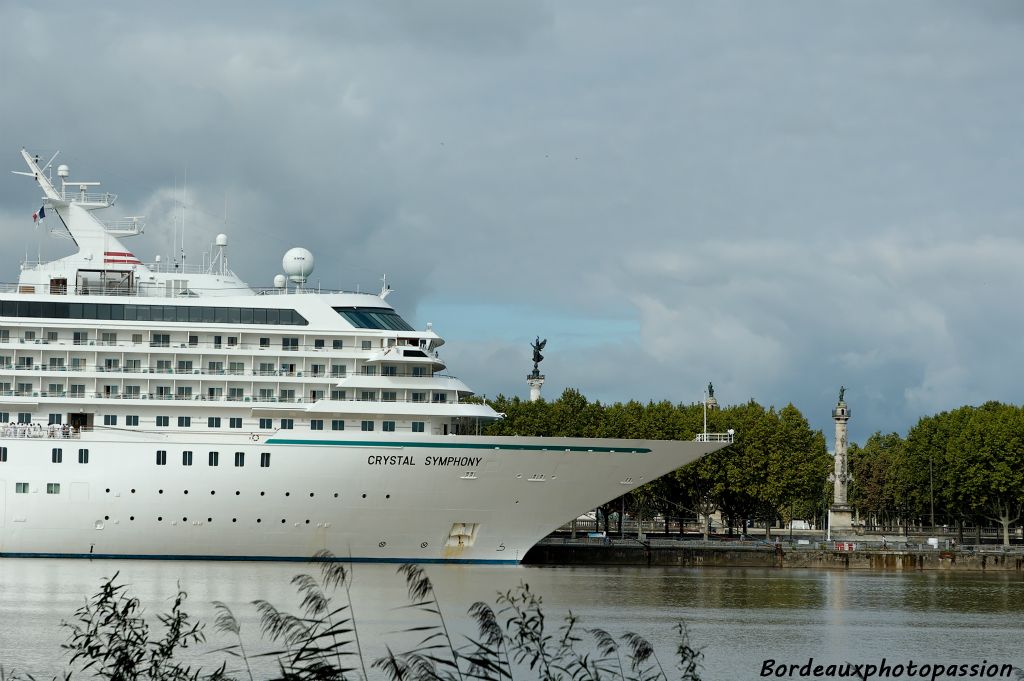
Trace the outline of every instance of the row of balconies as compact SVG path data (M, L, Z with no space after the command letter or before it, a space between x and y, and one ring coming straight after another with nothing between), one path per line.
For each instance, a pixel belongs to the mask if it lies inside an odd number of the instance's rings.
M230 336L220 341L201 341L184 338L166 339L162 338L145 340L142 334L133 334L134 338L130 341L119 339L114 340L59 338L16 338L0 335L0 345L20 345L77 346L135 348L141 347L158 348L238 350L258 351L277 350L291 352L305 351L319 353L343 350L365 352L377 351L395 345L395 339L358 340L354 339L314 339L310 342L298 343L299 338L292 336L262 337L255 342L242 342L239 338ZM416 345L400 345L412 349L423 349ZM296 343L282 343L282 339L294 339Z
M0 397L26 397L76 399L95 399L192 401L262 403L312 403L326 398L322 396L272 396L248 395L234 396L190 394L126 393L116 393L73 391L22 391L0 390ZM361 395L349 397L347 396L335 401L352 402L378 402L385 403L446 404L457 400L450 400L447 393L437 393L431 396L431 400L393 397L384 398L375 391L361 391ZM372 392L373 396L367 396Z
M452 378L451 376L424 371L382 371L378 374L375 367L364 367L364 371L352 375L346 370L341 371L282 369L265 370L181 367L128 367L101 365L75 365L69 366L53 364L0 364L0 370L43 372L113 373L173 375L257 376L331 378L346 378L350 376L373 376L427 379L438 377Z

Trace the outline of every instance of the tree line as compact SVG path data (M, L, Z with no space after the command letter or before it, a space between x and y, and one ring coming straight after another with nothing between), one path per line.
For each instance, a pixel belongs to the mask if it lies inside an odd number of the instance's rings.
M848 496L858 521L881 532L907 531L908 527L945 524L956 529L962 544L965 526L973 526L980 542L980 526L994 523L1001 528L1004 545L1009 543L1011 529L1024 515L1024 407L991 402L977 407L967 406L923 418L902 437L896 433L871 435L863 445L849 445L849 467L853 478ZM609 517L619 516L622 506L634 518L664 517L667 531L669 519L706 518L720 511L730 533L753 519L769 529L795 519L814 520L819 528L832 500L832 485L827 479L834 466L821 431L813 430L796 406L766 407L752 401L707 412L708 428L715 433L735 429L734 443L606 504L598 513L609 531ZM488 402L506 417L487 426L484 432L495 435L552 436L691 440L703 429L702 403L636 402L605 404L589 401L575 389L568 389L556 400L535 402L501 396Z
M720 511L730 533L752 520L763 522L768 529L793 518L820 518L831 501L830 491L824 485L832 465L822 432L813 430L799 410L790 403L779 410L751 402L708 411L708 431L719 432L735 429L734 444L636 489L598 509L607 531L611 515L619 515L622 505L631 517L645 519L660 515L668 528L669 519L705 518ZM636 401L608 404L588 401L579 391L567 388L557 400L533 402L501 396L488 403L506 417L486 426L485 433L495 435L691 440L703 430L704 409L701 403L675 404L666 401L642 403Z
M967 406L922 418L902 437L896 433L871 435L863 446L850 445L850 467L853 479L850 489L850 500L866 523L883 529L906 528L908 524L932 525L945 524L955 527L962 543L965 525L974 526L980 544L980 526L993 523L1000 527L1004 546L1009 544L1011 527L1020 521L1024 504L1024 407L990 401L980 406Z

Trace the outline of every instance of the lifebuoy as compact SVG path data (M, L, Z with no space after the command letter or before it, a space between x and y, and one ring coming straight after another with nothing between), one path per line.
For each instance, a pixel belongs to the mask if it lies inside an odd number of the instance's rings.
M256 442L258 442L260 437L258 434L252 433L250 436L251 441Z

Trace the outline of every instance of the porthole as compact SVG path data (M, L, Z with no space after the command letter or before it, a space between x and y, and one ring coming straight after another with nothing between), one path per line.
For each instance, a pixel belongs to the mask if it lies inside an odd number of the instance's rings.
M232 523L236 523L237 522L237 518L232 518Z
M367 497L366 493L363 493L361 497L365 499Z
M187 522L187 517L183 517L182 520L182 522Z
M390 499L392 495L388 494L386 495L386 499Z
M308 519L306 519L305 522L306 525L310 524L310 520Z
M381 549L382 548L386 546L386 541L380 541L378 545Z
M212 517L208 517L207 522L213 523L212 522Z
M104 518L105 520L109 520L110 519L109 515L105 515Z
M136 493L136 489L134 488L133 488L130 490L132 494Z
M162 516L158 516L157 520L160 521L162 521Z
M290 492L285 492L285 496L287 497L290 496Z
M134 516L130 516L130 521L134 521Z
M106 493L109 493L111 491L110 488L106 488Z
M236 490L235 495L236 493L236 496L240 495L240 491Z
M260 494L260 496L264 496L265 495L265 491L261 491Z
M183 493L186 495L190 492L186 489Z
M287 520L282 518L281 521L281 522L283 525L286 521Z
M340 495L336 492L333 494L334 498L338 498L339 496Z
M159 490L158 491L159 494L163 494L163 490L161 489Z
M261 523L261 519L259 517L257 520L257 523Z
M310 496L311 498L315 496L315 494L314 492L310 492L309 494L309 498Z
M428 542L421 542L420 547L423 548L427 548L428 544Z
M211 495L215 495L215 490L211 490L210 493Z

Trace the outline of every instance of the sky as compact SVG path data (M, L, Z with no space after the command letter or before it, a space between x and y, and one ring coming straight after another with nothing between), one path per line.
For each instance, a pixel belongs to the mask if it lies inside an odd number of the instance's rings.
M316 255L314 279L325 287L377 289L384 273L395 290L389 301L418 329L428 323L448 341L441 350L450 370L483 395L527 395L533 338L547 338L544 396L575 386L591 399L696 402L710 380L721 403L794 404L832 440L831 412L842 384L852 412L850 439L861 442L874 431L903 433L925 414L989 400L1022 402L1024 250L1024 4L1017 2L655 2L475 0L268 3L0 2L0 154L11 170L21 170L20 147L70 165L73 179L101 181L121 198L107 217L146 215L146 233L125 243L144 259L172 255L183 224L188 261L198 263L218 232L227 232L232 269L253 285L270 285L287 248L303 245ZM0 265L12 282L23 258L61 256L69 244L31 227L40 194L26 178L9 175L0 182Z

